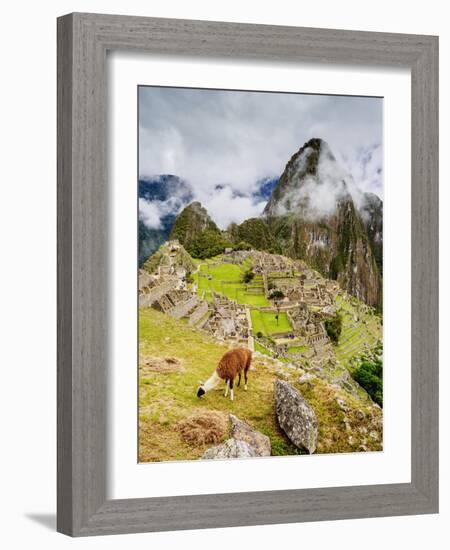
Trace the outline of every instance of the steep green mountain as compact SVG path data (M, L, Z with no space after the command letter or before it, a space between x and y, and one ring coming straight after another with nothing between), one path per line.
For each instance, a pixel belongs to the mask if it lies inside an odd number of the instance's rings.
M172 239L178 239L181 244L188 250L198 235L204 231L211 231L216 233L220 233L220 230L210 217L205 209L200 202L192 202L182 210L175 220L171 230L170 237Z
M363 208L358 211L350 191L355 187L352 178L341 167L327 144L323 140L314 138L307 142L289 161L262 214L272 234L284 254L304 260L327 277L337 280L343 289L373 306L381 308L382 298L381 283L382 251L382 201L373 195L364 197Z
M191 202L177 217L173 225L170 235L170 239L177 239L194 258L206 258L214 256L223 252L226 247L233 246L222 232L212 220L203 206L198 202Z
M383 203L379 197L372 193L364 193L362 205L360 211L371 245L380 273L383 271L382 263L383 257Z
M272 253L276 253L280 252L280 248L270 229L263 219L259 218L251 218L239 224L231 224L227 231L233 241L237 245L240 243L248 243L254 248L267 251Z
M383 203L376 195L359 191L352 178L340 165L325 141L315 138L306 143L291 157L271 194L261 218L251 218L239 224L232 224L225 232L220 230L199 202L193 202L184 208L174 221L170 234L170 239L177 239L194 258L208 258L221 253L228 247L237 247L241 244L274 253L279 253L305 261L328 278L336 279L342 288L352 295L379 309L382 307L382 249L383 237L382 217Z

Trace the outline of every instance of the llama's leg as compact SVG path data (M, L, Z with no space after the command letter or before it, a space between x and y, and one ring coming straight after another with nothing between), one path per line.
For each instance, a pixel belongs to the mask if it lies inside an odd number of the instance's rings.
M252 357L250 355L246 363L244 370L244 390L247 391L248 387L247 382L248 384L248 370L250 369Z
M228 391L230 382L228 379L226 382L225 394L224 395L226 398L228 395Z
M248 371L249 365L246 365L245 369L244 370L244 390L247 391L248 387Z
M234 379L232 379L229 381L230 389L230 400L233 401L234 399L234 393L233 389L234 383Z
M237 385L239 388L241 381L241 372L239 372L238 377L238 381Z

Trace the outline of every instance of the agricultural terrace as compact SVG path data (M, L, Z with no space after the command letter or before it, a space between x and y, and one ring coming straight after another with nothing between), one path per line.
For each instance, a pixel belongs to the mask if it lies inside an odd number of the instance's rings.
M349 362L351 358L375 347L382 338L382 331L381 318L370 309L367 313L363 304L352 298L346 299L338 295L336 299L336 303L342 316L343 325L341 335L339 339L338 345L335 349L336 356L343 365L349 366Z
M242 280L244 272L253 266L250 258L238 265L229 263L221 262L220 256L209 260L198 262L198 270L193 275L194 280L197 284L198 295L210 302L215 292L223 295L239 304L248 306L251 314L254 335L260 332L268 337L272 334L291 330L291 326L285 313L280 313L277 321L275 313L261 312L257 308L271 306L264 293L263 281L262 276L257 274L251 282L246 285Z

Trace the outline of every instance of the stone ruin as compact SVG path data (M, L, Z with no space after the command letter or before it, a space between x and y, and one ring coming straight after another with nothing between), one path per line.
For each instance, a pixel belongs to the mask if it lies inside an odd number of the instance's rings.
M273 273L290 276L294 274L295 268L295 263L291 260L283 256L262 252L253 253L254 267L255 272L264 273L268 276L269 274Z
M210 314L208 319L203 328L212 334L215 338L226 341L230 341L234 343L247 345L249 336L249 326L246 308L223 296L215 293L210 306Z
M297 337L303 337L308 345L312 347L315 347L329 344L330 342L323 323L323 318L320 313L311 311L305 302L301 302L298 307L287 310L287 315Z
M178 319L186 317L190 325L201 326L207 319L208 306L206 302L200 299L194 289L190 290L187 285L187 271L185 267L177 262L177 256L182 246L176 240L166 242L163 254L156 269L151 274L141 268L139 272L139 307L150 307Z
M235 251L231 249L226 249L222 256L221 261L225 263L236 264L241 264L250 257L252 257L252 251L239 250Z

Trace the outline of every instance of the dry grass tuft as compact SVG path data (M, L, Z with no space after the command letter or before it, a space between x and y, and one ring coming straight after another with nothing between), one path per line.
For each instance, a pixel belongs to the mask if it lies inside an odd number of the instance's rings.
M169 373L184 372L184 369L182 363L179 359L173 357L169 357L163 358L141 355L140 356L139 361L139 365L140 375L145 376L152 373Z
M184 441L191 445L196 445L217 444L223 437L227 430L227 421L225 416L219 412L206 410L199 413L179 422L174 428L179 431Z

